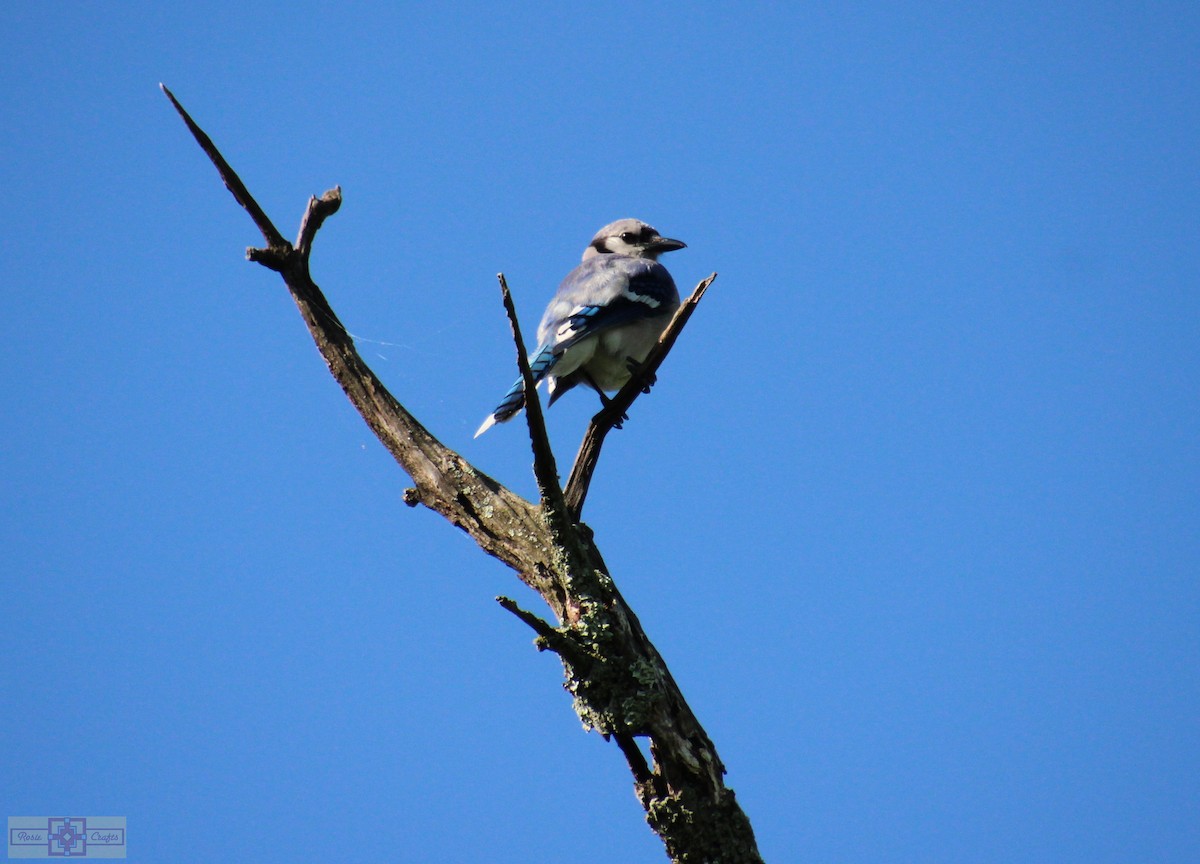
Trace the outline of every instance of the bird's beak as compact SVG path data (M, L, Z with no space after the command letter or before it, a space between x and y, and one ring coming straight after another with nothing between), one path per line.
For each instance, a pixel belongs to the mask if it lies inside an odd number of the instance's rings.
M662 253L686 248L686 244L679 240L661 237L653 241L652 247L657 253Z

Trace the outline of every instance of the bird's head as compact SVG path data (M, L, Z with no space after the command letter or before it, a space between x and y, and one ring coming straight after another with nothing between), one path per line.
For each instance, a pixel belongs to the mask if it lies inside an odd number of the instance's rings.
M608 224L599 230L583 253L583 260L602 254L614 254L656 260L662 253L685 248L686 244L678 240L662 237L655 228L637 219L623 219Z

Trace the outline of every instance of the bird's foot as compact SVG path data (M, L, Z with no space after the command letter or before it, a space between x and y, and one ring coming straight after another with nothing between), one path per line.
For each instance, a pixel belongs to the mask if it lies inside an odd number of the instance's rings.
M643 363L630 356L626 356L626 366L631 375L637 375L643 367ZM641 390L642 394L648 394L652 386L657 383L657 374L651 373Z
M599 397L604 410L610 412L614 411L613 407L614 403L603 391L597 389L597 394ZM623 428L623 422L629 419L628 413L621 413L617 419L613 424L613 428L619 429Z

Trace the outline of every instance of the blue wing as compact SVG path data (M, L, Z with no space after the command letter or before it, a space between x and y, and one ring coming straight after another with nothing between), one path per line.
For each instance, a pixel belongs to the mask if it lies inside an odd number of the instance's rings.
M672 313L678 304L678 294L670 274L657 262L623 256L602 255L589 258L567 276L545 312L539 330L541 344L529 361L536 384L553 372L556 365L571 348L591 336L609 329L647 318ZM524 407L525 395L522 381L518 379L475 434L476 438L497 422L506 422ZM578 382L573 377L569 380L560 379L561 384L551 395L550 404Z
M623 256L604 255L588 259L565 278L556 295L547 308L539 327L539 340L542 345L574 344L594 333L635 320L671 312L678 303L678 293L670 274L657 262Z

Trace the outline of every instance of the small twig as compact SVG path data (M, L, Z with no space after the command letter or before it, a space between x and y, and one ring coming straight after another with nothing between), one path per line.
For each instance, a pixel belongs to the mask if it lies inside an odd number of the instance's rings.
M593 417L582 442L565 489L565 500L573 520L578 521L606 435L628 411L635 399L654 381L655 375L697 305L718 274L713 273L698 284L690 296L681 304L645 361L636 370L630 379L602 410Z
M639 785L652 782L653 775L643 753L637 744L633 736L627 733L617 732L613 736L618 746L621 750L627 761L635 780Z
M578 662L586 658L583 651L563 633L538 616L519 607L515 601L505 596L496 596L496 600L500 606L508 611L530 627L538 635L537 646L540 650L551 650L568 661Z
M525 410L534 458L534 471L542 502L561 514L564 510L563 497L555 458L549 442L542 409L529 363L514 303L504 275L500 272L497 276L500 286L505 310L509 320L516 348L517 362L524 388L525 400Z
M332 189L327 191L319 198L312 196L301 223L295 245L296 250L306 263L311 251L313 239L327 217L336 213L340 207L342 200L340 186L336 186Z
M217 169L225 185L233 195L236 201L247 211L258 227L269 247L276 248L287 247L288 243L276 228L236 174L217 149L209 137L193 120L165 84L160 83L160 87L184 121L192 135Z
M247 247L245 255L247 260L261 265L278 273L283 273L288 261L288 257L292 251L291 246L286 244L282 247L267 248Z

